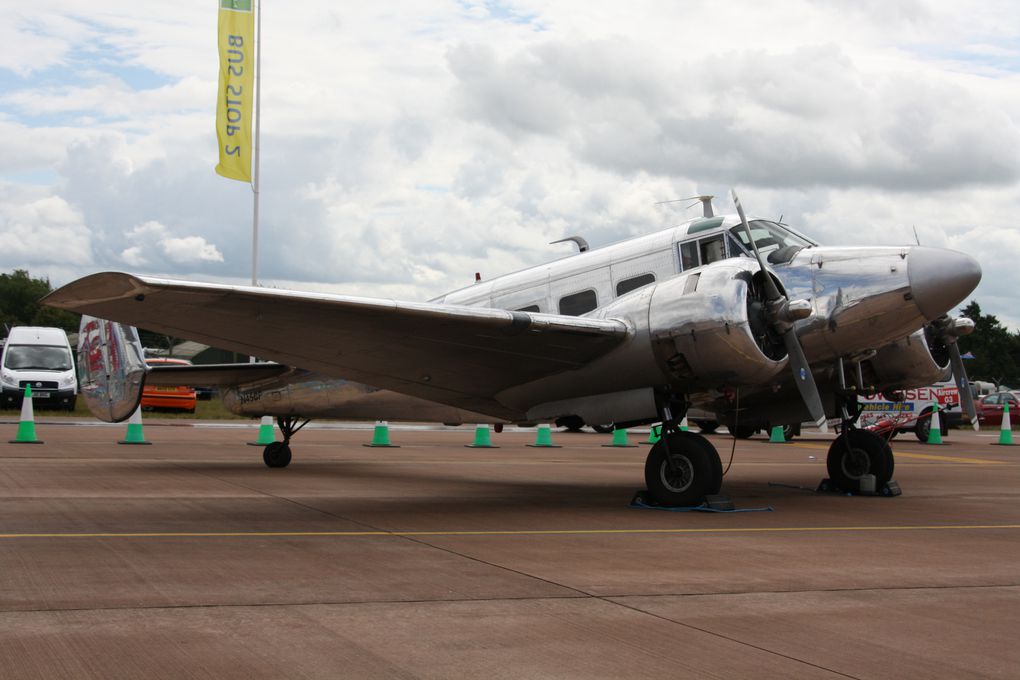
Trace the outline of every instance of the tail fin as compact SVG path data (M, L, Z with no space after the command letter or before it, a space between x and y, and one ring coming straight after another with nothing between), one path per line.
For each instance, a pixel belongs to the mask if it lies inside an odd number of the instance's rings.
M120 422L129 418L139 405L147 371L144 354L136 329L118 323L83 315L78 338L78 372L80 391L93 415L106 422Z

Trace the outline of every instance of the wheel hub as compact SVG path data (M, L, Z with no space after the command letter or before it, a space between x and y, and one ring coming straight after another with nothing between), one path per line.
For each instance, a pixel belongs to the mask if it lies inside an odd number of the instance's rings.
M678 493L686 491L691 485L694 479L694 471L693 466L688 458L682 455L676 455L673 459L676 469L672 470L668 461L663 461L660 471L660 476L665 488L671 492Z
M860 479L863 475L867 474L870 468L870 458L865 450L851 446L844 454L841 461L841 467L844 474L851 479Z

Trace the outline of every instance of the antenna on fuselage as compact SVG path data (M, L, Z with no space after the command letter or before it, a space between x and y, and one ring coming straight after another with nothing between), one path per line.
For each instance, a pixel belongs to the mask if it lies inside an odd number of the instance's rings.
M689 201L698 201L702 203L703 211L703 217L707 218L714 217L714 213L712 203L713 195L700 195L698 196L690 197L657 202L655 205L660 205L678 202ZM684 207L686 209L692 207L696 203L692 203Z
M569 236L562 239L550 242L550 245L566 242L574 242L577 246L580 253L587 252L590 248L588 242L583 238L579 236Z

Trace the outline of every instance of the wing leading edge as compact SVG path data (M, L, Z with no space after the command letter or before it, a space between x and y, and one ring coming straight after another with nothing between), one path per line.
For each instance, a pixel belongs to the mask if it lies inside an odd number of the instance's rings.
M507 419L522 416L496 401L493 396L506 388L585 365L620 344L631 332L623 321L538 314L491 309L168 280L110 272L86 276L55 291L42 300L45 304L227 349Z

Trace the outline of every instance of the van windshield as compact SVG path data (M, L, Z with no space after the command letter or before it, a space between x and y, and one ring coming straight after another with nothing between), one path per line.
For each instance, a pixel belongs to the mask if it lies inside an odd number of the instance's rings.
M35 370L66 371L72 369L73 365L70 353L66 347L56 346L26 345L15 345L7 347L4 363L4 368L15 370Z

